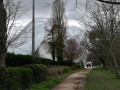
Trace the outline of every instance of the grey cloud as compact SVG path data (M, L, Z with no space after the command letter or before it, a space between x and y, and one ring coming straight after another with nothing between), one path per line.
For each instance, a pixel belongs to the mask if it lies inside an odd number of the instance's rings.
M50 17L51 15L51 6L49 6L51 5L47 6L46 2L50 4L51 2L52 4L53 0L35 0L35 7L36 5L35 10L36 17ZM77 0L79 1L78 4L78 6L82 9L79 11L78 9L74 10L72 10L75 6L75 0L68 0L68 2L66 4L66 15L68 19L68 20L75 19L73 18L78 17L79 13L80 15L82 11L82 14L84 10L85 11L83 3L84 5L86 1L87 0ZM22 19L26 20L30 20L32 17L32 0L23 0L23 6L27 9L29 9L29 11Z

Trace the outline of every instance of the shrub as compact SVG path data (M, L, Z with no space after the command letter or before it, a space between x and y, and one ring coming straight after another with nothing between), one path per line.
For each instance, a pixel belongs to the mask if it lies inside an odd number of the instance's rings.
M70 71L70 67L68 66L62 66L63 72L64 73L66 73Z
M9 82L9 73L7 69L5 68L7 67L0 67L0 90L9 90L9 86L8 88Z
M54 62L50 59L43 58L35 57L34 57L30 55L22 55L20 54L16 55L13 53L7 53L6 62L6 66L12 66L12 67L25 65L28 64L38 64L51 65L51 63Z
M33 59L33 64L43 64L48 66L52 64L52 62L55 62L53 60L45 58L35 57Z
M72 65L75 64L70 61L54 61L53 60L52 65L57 65L70 66Z
M8 67L9 75L9 80L10 78L9 86L9 90L15 90L28 88L32 83L32 70L27 68L19 67L10 67L9 69Z
M47 72L48 76L56 76L62 74L63 74L63 69L60 67L50 67L52 68L48 68Z
M43 64L48 66L53 65L57 65L70 66L74 64L70 61L54 61L50 59L35 57L34 57L30 55L22 55L20 54L16 55L13 53L7 53L6 62L6 66L12 66L12 67L25 65L28 64Z
M6 62L6 66L13 66L11 67L16 66L21 66L27 64L32 64L33 62L33 57L29 55L19 55L21 54L16 55L12 53L7 53Z
M26 65L23 67L30 68L31 68L33 73L33 78L32 78L34 83L36 83L40 82L44 80L46 80L47 74L47 67L45 65L37 64L32 64L30 65Z
M71 66L72 71L73 70L80 69L80 67L81 69L80 64L75 64Z

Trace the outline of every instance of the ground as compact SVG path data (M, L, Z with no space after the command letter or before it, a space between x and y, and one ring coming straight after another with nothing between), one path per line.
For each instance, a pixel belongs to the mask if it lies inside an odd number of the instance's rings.
M56 86L52 89L50 90L83 90L85 82L86 82L86 74L90 72L92 70L90 69L83 69L85 70L81 70L71 75L64 80L58 85Z

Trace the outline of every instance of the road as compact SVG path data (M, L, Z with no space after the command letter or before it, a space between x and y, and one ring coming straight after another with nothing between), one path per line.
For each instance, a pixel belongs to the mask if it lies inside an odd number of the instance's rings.
M90 72L92 70L90 69L83 69L85 70L81 70L71 75L65 79L58 85L51 89L52 90L85 90L83 89L86 82L86 74Z

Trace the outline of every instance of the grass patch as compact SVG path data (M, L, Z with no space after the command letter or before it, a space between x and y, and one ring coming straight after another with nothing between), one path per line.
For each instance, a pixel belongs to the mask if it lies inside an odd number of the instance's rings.
M112 73L108 71L101 68L95 68L97 69L93 69L87 76L87 83L85 85L85 90L120 90L120 80L116 78L116 76Z
M69 72L64 74L52 77L53 76L49 77L48 78L47 80L37 84L32 85L30 89L26 89L29 90L49 90L53 87L59 84L63 79L76 72L77 71L79 70L73 70Z

